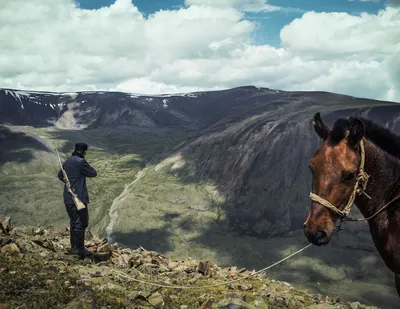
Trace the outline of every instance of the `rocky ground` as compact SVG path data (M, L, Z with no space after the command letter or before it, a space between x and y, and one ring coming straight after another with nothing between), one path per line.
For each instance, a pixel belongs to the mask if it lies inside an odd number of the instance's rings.
M369 307L356 302L349 303L337 297L330 298L319 295L312 295L295 289L289 283L276 281L267 277L265 273L257 274L253 271L233 267L221 268L206 261L198 261L190 259L171 260L160 254L140 247L136 250L124 249L88 233L86 237L86 245L98 258L81 260L68 254L69 244L69 229L61 230L50 227L33 229L26 227L13 227L9 218L4 219L0 218L0 309L19 308L70 308L174 308L181 309L200 308L204 309L213 308L237 309L242 308L299 308L322 309L334 308L353 309L370 309L378 307ZM236 279L244 279L229 284L209 287ZM165 285L174 286L174 288L162 287Z

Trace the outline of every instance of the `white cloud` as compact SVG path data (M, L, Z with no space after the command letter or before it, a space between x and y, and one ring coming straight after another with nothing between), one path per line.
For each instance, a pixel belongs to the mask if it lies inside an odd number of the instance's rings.
M280 7L267 4L267 0L185 0L185 4L190 6L191 5L201 5L218 8L233 8L237 9L241 11L250 12L269 12L278 11L281 9Z
M251 10L259 11L269 3L262 0L239 0L229 1L187 0L188 7L167 11L161 11L145 18L129 0L117 0L114 5L96 10L83 10L76 6L72 0L36 0L34 6L31 0L14 0L0 6L0 87L63 91L74 91L94 89L128 91L147 94L195 91L224 88L250 84L285 90L323 90L381 99L400 100L400 44L400 8L387 7L376 15L363 13L359 17L343 13L322 13L308 12L285 27L281 31L282 48L254 45L251 39L257 24L247 19L242 11Z

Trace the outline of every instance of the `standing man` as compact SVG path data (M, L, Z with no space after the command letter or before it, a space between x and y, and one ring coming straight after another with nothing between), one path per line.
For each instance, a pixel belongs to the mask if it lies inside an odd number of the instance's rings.
M88 257L92 255L90 251L86 249L84 245L85 235L85 230L88 226L89 217L88 212L89 197L86 182L86 177L96 177L97 173L95 169L89 165L85 158L89 146L85 143L76 143L72 156L63 163L63 167L69 179L72 189L86 207L78 211L72 199L71 195L68 191L65 184L63 194L64 202L70 221L70 234L71 254L77 255L81 258ZM65 183L61 168L58 174L58 178Z

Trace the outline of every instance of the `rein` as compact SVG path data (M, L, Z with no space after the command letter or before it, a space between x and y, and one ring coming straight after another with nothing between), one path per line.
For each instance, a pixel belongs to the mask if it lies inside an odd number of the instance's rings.
M364 142L362 139L360 142L360 150L361 160L358 174L356 179L356 183L347 203L343 210L340 209L321 197L311 192L310 195L310 199L331 210L338 215L341 219L341 225L338 230L343 229L342 223L346 221L351 222L363 222L368 221L373 218L381 212L386 209L394 202L399 199L400 199L400 195L399 195L386 204L371 216L370 217L358 219L354 218L347 218L350 212L353 203L357 194L366 196L369 200L371 197L365 192L369 177L371 177L364 171L365 159L365 147Z

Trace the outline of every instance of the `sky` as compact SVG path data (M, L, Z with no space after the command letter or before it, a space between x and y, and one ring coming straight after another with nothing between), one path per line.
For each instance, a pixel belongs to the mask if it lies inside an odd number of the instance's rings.
M5 2L0 8L0 87L28 90L59 91L76 91L99 90L154 94L216 90L248 85L291 91L328 91L360 97L400 102L400 0L150 0L14 0Z

